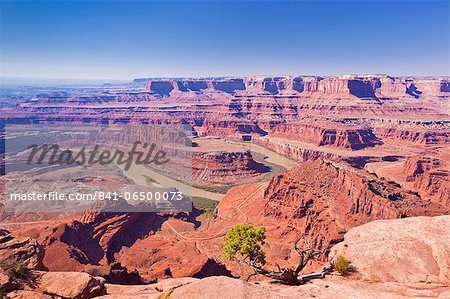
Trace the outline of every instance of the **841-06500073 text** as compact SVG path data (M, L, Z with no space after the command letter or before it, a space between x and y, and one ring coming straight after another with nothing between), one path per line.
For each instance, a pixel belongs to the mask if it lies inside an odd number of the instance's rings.
M108 200L118 200L122 198L128 201L178 201L183 200L184 197L182 191L168 191L126 192L96 191L91 193L69 193L69 194L58 192L49 192L41 193L37 192L23 193L13 193L9 194L9 200L14 201L56 201L67 200L71 201Z

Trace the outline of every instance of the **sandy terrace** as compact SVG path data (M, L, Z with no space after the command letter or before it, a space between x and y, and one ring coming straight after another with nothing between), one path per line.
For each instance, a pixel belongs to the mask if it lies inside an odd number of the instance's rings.
M194 140L196 144L197 142L198 146L192 148L194 152L233 152L246 151L247 149L243 146L237 144L231 143L227 141L222 139L202 138L198 138Z

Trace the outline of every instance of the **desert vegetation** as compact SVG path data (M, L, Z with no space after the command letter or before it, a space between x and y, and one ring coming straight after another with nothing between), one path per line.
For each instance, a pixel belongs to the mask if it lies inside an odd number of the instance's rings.
M0 261L0 268L4 273L10 277L15 278L23 278L26 274L28 270L25 264L25 261L19 256L13 255L9 257Z
M201 197L197 197L193 196L192 199L193 207L201 212L201 214L208 218L209 218L213 217L215 208L217 207L218 203L218 202L207 198Z
M333 264L333 269L337 272L344 276L348 275L351 271L351 262L342 255L338 255L336 258L336 259Z
M222 250L227 259L232 260L237 260L246 264L251 267L254 271L253 275L263 275L281 282L287 284L295 285L304 283L306 281L301 277L299 278L301 271L305 268L309 261L313 260L322 252L312 248L311 244L303 237L299 238L295 243L295 250L300 255L300 259L296 266L289 268L282 268L277 264L277 270L270 270L263 267L266 263L265 254L261 246L264 245L266 231L264 227L255 227L250 224L239 224L231 228L225 236L222 246ZM251 277L250 275L247 280Z

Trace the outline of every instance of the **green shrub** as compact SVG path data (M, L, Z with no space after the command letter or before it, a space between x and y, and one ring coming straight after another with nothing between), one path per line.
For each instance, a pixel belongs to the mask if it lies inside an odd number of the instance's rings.
M348 274L350 270L350 266L351 262L341 255L340 255L338 256L337 256L336 260L334 263L334 270L339 273L343 275L347 275Z
M264 244L265 236L265 227L255 227L249 224L237 224L228 231L224 238L221 248L226 258L233 261L236 255L237 255L254 264L265 265L265 255L260 245Z
M214 211L217 206L219 202L207 198L199 197L192 197L192 199L193 207L198 210L208 218L212 218L214 214Z

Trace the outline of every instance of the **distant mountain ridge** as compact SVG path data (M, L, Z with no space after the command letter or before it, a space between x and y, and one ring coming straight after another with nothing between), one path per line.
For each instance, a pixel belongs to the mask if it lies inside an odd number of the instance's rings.
M302 96L327 95L347 95L362 98L373 98L412 97L419 98L423 96L444 96L450 94L450 77L395 77L384 75L348 75L337 77L305 76L264 76L240 77L194 78L136 78L129 85L134 88L143 88L148 92L163 95L180 92L197 92L217 91L232 94L254 94L285 95L289 94Z

